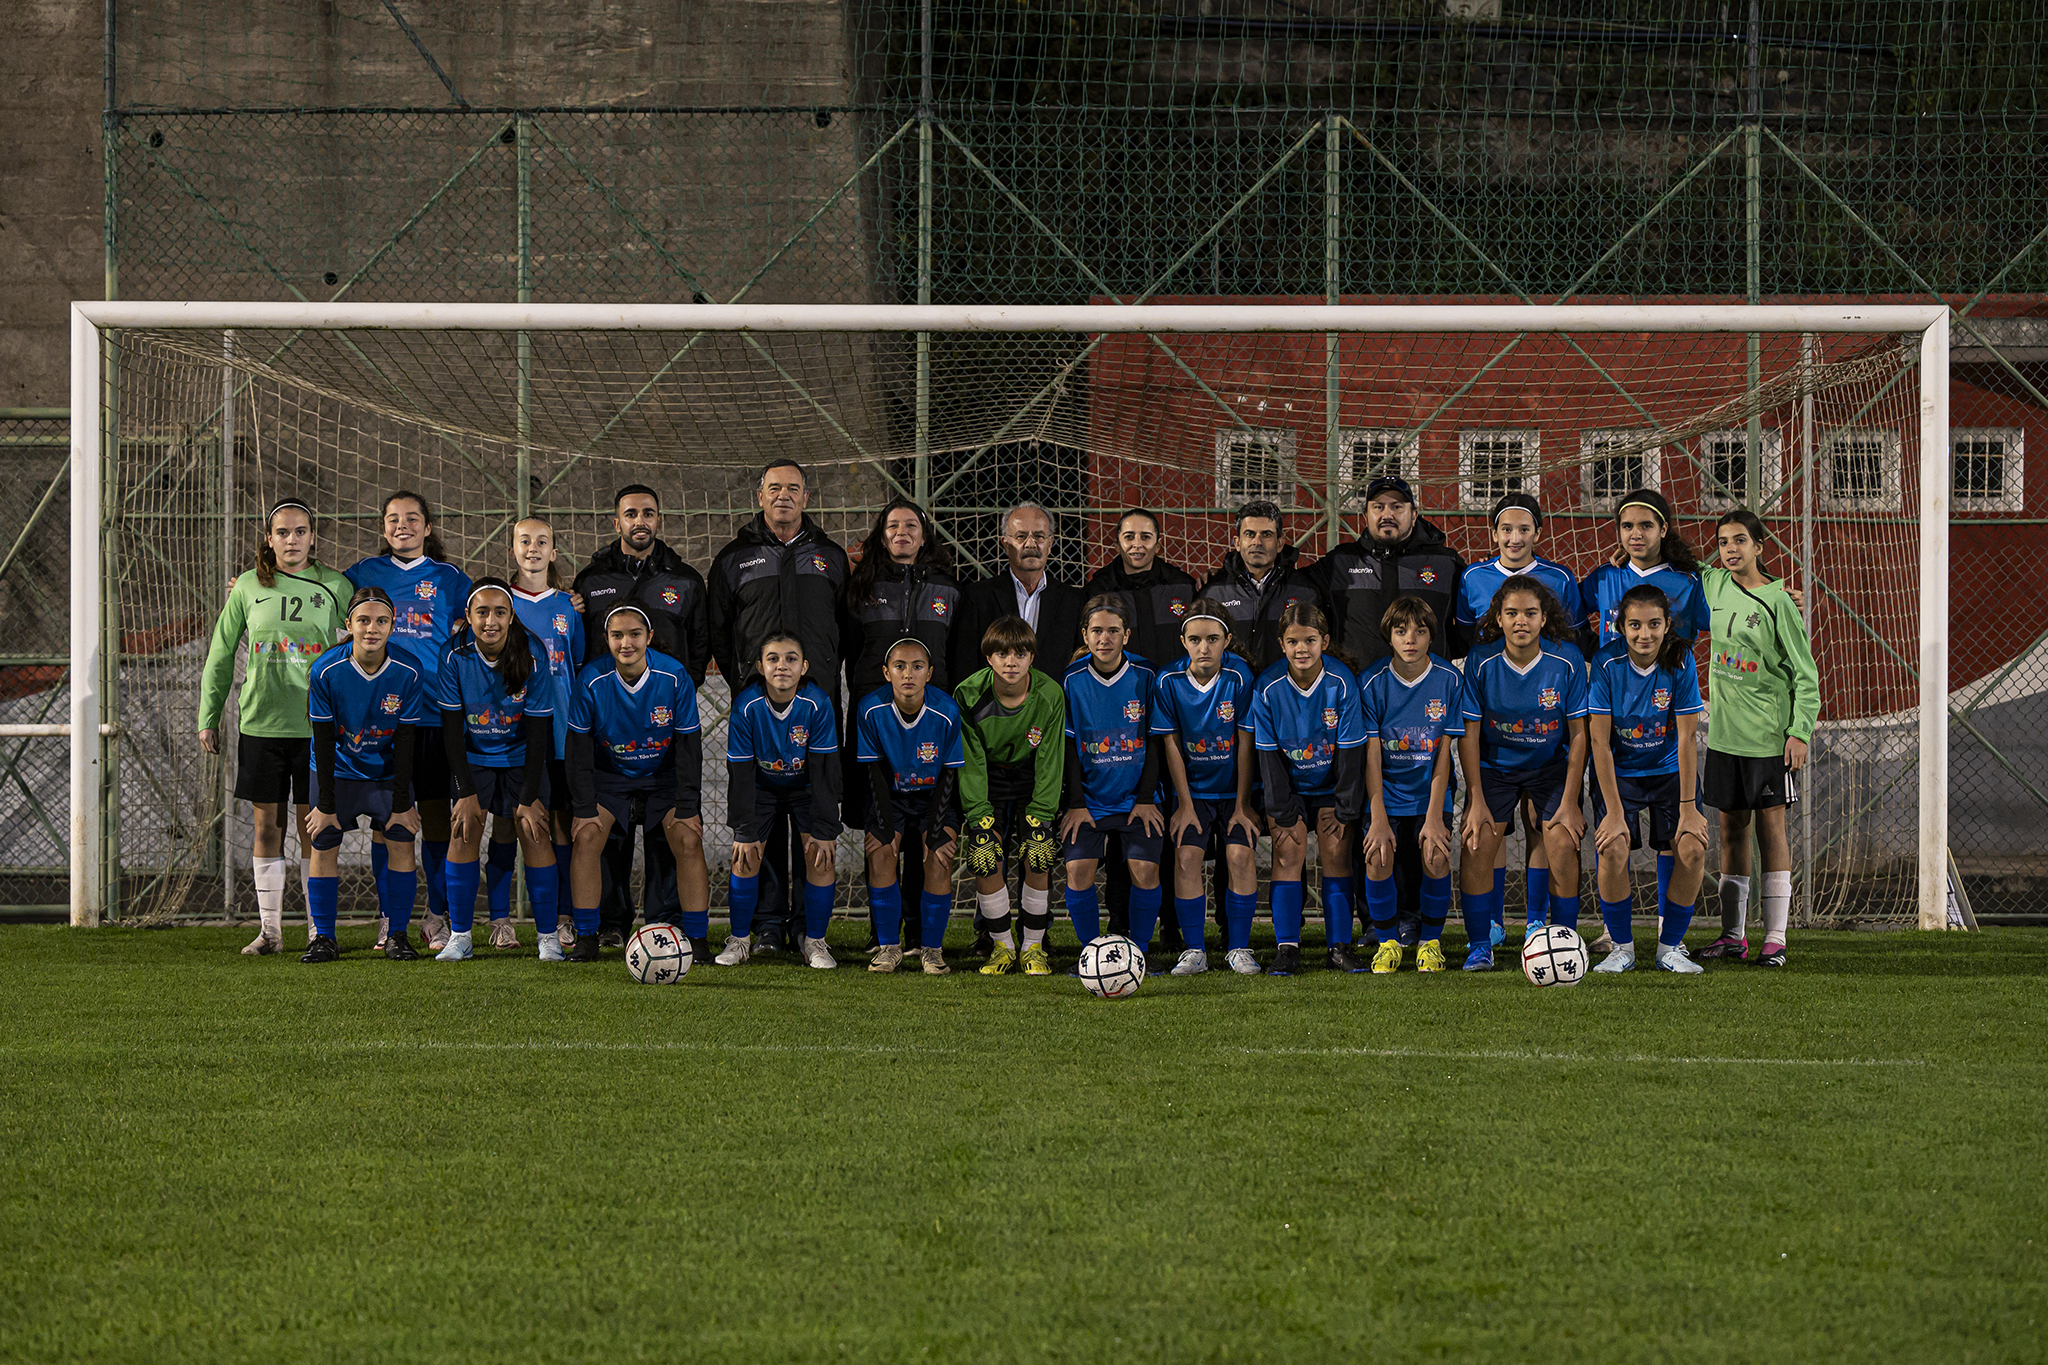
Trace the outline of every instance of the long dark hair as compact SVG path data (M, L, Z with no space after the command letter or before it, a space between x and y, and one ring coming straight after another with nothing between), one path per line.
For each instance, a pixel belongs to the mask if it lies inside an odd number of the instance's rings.
M528 632L514 608L504 646L495 664L508 696L518 694L535 672L536 662ZM515 601L511 586L506 580L493 576L475 579L470 594L471 601L480 590L498 590L505 595L509 609ZM462 616L451 632L450 645L458 648L465 637L474 635L467 619L468 604L466 600Z
M1674 514L1668 500L1654 489L1639 489L1626 495L1617 503L1614 515L1617 528L1626 509L1631 506L1647 507L1657 515L1664 528L1658 550L1659 557L1666 563L1684 573L1697 577L1702 566L1693 548L1676 529Z
M1620 598L1616 613L1617 635L1620 635L1631 603L1654 608L1661 612L1666 622L1666 634L1656 659L1657 666L1675 670L1690 659L1691 642L1679 636L1668 596L1653 585L1643 584L1630 589Z
M1495 593L1481 625L1477 641L1484 643L1505 637L1499 615L1503 601L1511 594L1526 593L1536 598L1544 618L1539 637L1559 642L1573 642L1573 628L1558 597L1543 583L1531 576L1518 575L1511 578Z
M552 546L555 551L555 558L548 563L546 573L546 583L549 588L559 590L566 589L569 585L561 580L559 546ZM520 519L514 526L515 534L517 525L524 522L534 522L549 528L552 544L554 528L547 519L536 515L529 515ZM514 557L515 571L517 562Z
M1731 524L1741 525L1748 533L1758 548L1758 569L1768 577L1772 576L1764 566L1762 551L1768 539L1768 534L1760 518L1752 511L1741 506L1724 513L1716 523L1717 538L1720 527Z
M403 500L413 500L420 508L423 520L430 528L436 524L434 514L428 501L421 495L413 490L401 488L387 495L380 507L380 517L395 502ZM431 530L424 539L423 552L427 558L439 561L447 560L445 548L437 532ZM380 552L389 556L395 552L388 541L380 535Z
M298 510L306 516L309 524L309 564L317 563L317 559L311 552L310 534L314 523L314 517L309 507L295 499L287 498L280 501L272 507L266 518L256 554L255 569L258 583L266 589L274 587L279 566L275 553L268 540L276 515L283 510Z
M917 515L922 529L923 541L914 564L952 572L953 566L952 555L938 534L934 521L926 510L908 498L897 497L883 508L860 547L860 559L847 578L847 601L857 606L871 604L875 599L876 585L884 565L893 562L887 550L885 532L889 517L898 510L911 510Z

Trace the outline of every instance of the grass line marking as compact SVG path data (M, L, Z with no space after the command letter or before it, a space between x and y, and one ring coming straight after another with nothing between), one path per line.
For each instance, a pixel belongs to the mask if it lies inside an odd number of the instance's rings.
M1606 1064L1627 1063L1696 1066L1879 1067L1922 1067L1932 1064L1924 1059L1845 1058L1823 1059L1776 1057L1732 1057L1642 1054L1601 1055L1581 1053L1496 1049L1476 1050L1441 1050L1357 1047L1244 1047L1237 1050L1249 1055L1272 1056L1354 1056L1401 1059L1472 1061L1530 1061Z

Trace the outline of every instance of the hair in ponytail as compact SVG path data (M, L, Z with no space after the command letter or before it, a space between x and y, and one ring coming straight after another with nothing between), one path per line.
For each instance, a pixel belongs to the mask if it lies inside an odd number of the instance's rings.
M1667 631L1655 661L1660 668L1676 669L1691 656L1692 642L1678 633L1671 605L1666 594L1653 585L1642 584L1628 590L1619 601L1615 616L1617 633L1621 633L1632 604L1655 609L1663 615Z
M277 516L281 511L294 510L306 515L310 537L314 519L311 510L303 503L293 498L286 498L273 505L267 517L259 541L254 569L259 585L267 589L275 586L275 579L280 567L269 538Z
M515 535L517 524L532 522L547 528L549 532L551 548L555 551L555 557L548 562L546 569L546 584L550 589L565 590L570 586L562 580L559 546L554 545L554 529L548 519L534 515L530 515L520 519L514 527ZM512 556L515 576L519 568L515 551Z
M511 618L505 643L495 663L500 678L508 695L518 694L533 676L537 665L528 631L518 617L510 584L502 578L486 576L474 581L462 618L451 633L451 640L457 640L465 634L473 639L474 633L467 618L468 607L482 591L495 590L504 595Z
M379 513L387 513L393 503L407 500L415 502L420 509L423 521L429 527L435 526L435 518L430 505L424 497L413 490L401 488L392 492L384 499ZM439 561L446 561L447 557L444 545L437 532L429 531L424 540L423 551L426 557ZM395 553L388 540L380 537L380 548L382 553L389 555Z
M1762 550L1768 539L1768 534L1760 518L1747 507L1738 507L1723 514L1716 523L1717 537L1720 527L1733 524L1742 526L1758 548L1758 570L1770 576L1763 563Z

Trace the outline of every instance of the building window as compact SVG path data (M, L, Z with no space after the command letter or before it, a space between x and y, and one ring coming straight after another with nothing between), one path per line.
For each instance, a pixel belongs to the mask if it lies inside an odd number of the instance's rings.
M1621 497L1635 489L1660 487L1661 446L1642 447L1639 443L1653 434L1647 429L1602 429L1584 432L1581 438L1582 496L1588 510L1612 511Z
M1486 511L1503 495L1518 492L1540 497L1538 471L1540 434L1533 430L1478 430L1459 433L1459 504L1467 510Z
M1233 428L1216 433L1216 482L1218 506L1231 510L1251 500L1268 500L1285 506L1294 468L1295 442L1294 432L1281 429L1255 429Z
M1343 428L1338 431L1339 473L1342 506L1354 511L1363 509L1365 491L1372 481L1384 474L1401 478L1419 492L1419 434L1399 429L1369 428Z
M2023 511L2023 430L2019 428L1986 428L1982 429L1956 429L1951 432L1952 472L1951 506L1958 511Z
M1700 439L1699 452L1702 481L1702 505L1709 509L1725 509L1749 504L1749 448L1747 432L1739 429L1706 433ZM1782 492L1781 436L1777 431L1766 429L1762 434L1758 478L1760 501L1771 504Z
M1850 428L1829 433L1820 444L1817 465L1821 508L1831 511L1898 512L1901 500L1900 468L1901 440L1896 429Z

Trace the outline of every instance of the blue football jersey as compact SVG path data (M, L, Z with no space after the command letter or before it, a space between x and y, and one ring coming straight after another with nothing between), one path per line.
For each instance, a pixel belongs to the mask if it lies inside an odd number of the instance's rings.
M1629 564L1620 565L1606 564L1592 571L1581 587L1583 619L1594 631L1596 650L1619 638L1618 610L1622 597L1634 587L1649 586L1660 589L1671 603L1673 629L1688 640L1709 629L1712 621L1698 578L1664 563L1646 573Z
M311 667L308 700L309 720L336 725L336 780L390 782L395 774L395 734L398 726L430 723L424 671L407 651L387 646L385 663L375 674L366 674L353 658L354 642L344 642L322 653Z
M1583 657L1574 645L1543 639L1539 654L1526 669L1517 669L1507 658L1503 639L1475 647L1465 662L1464 718L1469 724L1478 721L1482 764L1508 772L1532 771L1566 759L1570 742L1568 720L1587 715L1587 674Z
M1598 651L1593 661L1588 696L1589 714L1612 717L1612 749L1617 775L1639 777L1678 773L1676 716L1704 712L1696 665L1688 655L1676 670L1654 665L1645 672L1633 665L1625 642L1618 640Z
M585 635L582 621L566 591L552 588L533 596L515 587L512 594L515 614L534 640L545 646L556 698L567 698L585 659ZM554 759L564 758L569 715L568 705L557 705L554 714Z
M1367 740L1357 678L1346 665L1327 653L1322 660L1322 674L1304 690L1294 683L1284 658L1269 668L1256 682L1251 706L1255 746L1262 751L1279 750L1285 755L1297 795L1322 799L1334 794L1337 751L1362 746Z
M425 668L430 695L437 676L441 650L464 613L472 583L468 575L452 564L422 556L406 563L385 554L362 559L344 573L356 587L373 586L383 589L393 601L395 616L392 638Z
M857 726L857 760L864 763L883 762L891 772L891 791L907 794L928 792L936 786L944 769L965 766L961 717L952 699L937 687L926 687L924 705L915 718L906 719L895 705L890 687L877 688L861 701Z
M1368 739L1377 738L1381 741L1382 797L1389 817L1425 814L1438 755L1464 733L1464 676L1438 655L1431 654L1426 672L1412 683L1401 678L1390 663L1371 672L1361 684L1363 725Z
M743 689L728 722L728 762L755 762L760 784L778 788L798 788L808 783L808 755L835 752L839 746L836 720L830 700L816 684L805 682L782 710L777 711L758 681Z
M468 761L473 765L494 768L522 768L526 762L523 723L527 716L553 718L557 708L553 677L546 665L539 642L527 637L535 658L532 673L518 692L508 694L498 668L485 660L473 635L465 631L443 648L436 688L438 710L462 712L465 722Z
M646 670L634 685L626 685L609 656L586 665L578 676L571 700L570 731L593 736L596 767L637 781L654 777L673 766L674 737L700 732L697 693L685 666L664 653L648 650Z
M1249 667L1236 655L1227 653L1207 687L1198 686L1189 675L1187 660L1180 661L1156 676L1149 725L1152 734L1178 735L1192 797L1199 800L1235 800L1239 733L1247 722L1252 685Z
M1093 819L1128 813L1141 798L1138 792L1150 726L1149 716L1156 672L1127 652L1118 671L1106 678L1095 669L1091 657L1085 656L1068 665L1062 681L1067 703L1066 735L1074 740L1081 767L1080 780L1083 799ZM1153 801L1156 792L1142 798Z
M1575 626L1584 619L1578 580L1565 565L1538 556L1529 564L1515 570L1503 567L1499 555L1467 568L1460 577L1455 619L1459 623L1472 628L1486 616L1497 593L1510 579L1526 575L1541 583L1558 598L1566 614L1566 620ZM1446 653L1449 642L1431 641L1435 652Z

